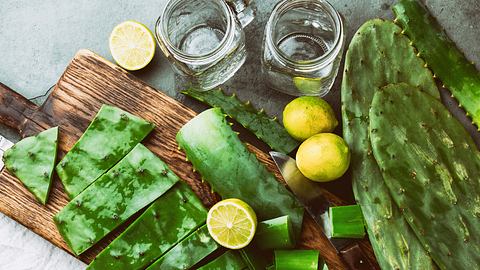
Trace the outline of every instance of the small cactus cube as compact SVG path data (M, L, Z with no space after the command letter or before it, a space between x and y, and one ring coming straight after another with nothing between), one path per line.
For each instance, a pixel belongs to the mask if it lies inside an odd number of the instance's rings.
M330 228L331 238L363 238L365 235L365 231L363 215L361 209L359 205L351 205L347 206L338 206L329 208L329 222Z

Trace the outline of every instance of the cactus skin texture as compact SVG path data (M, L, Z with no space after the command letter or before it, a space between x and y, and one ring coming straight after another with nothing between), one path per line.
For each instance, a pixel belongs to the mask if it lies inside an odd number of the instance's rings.
M76 255L81 254L137 212L154 201L172 187L179 179L168 167L167 165L140 143L116 165L66 205L54 218L57 227L66 242Z
M35 197L41 203L45 205L49 194L56 158L57 150L58 126L44 131L34 136L25 138L6 151L3 156L4 162L7 170L16 176Z
M87 269L96 269L100 270L105 269L143 269L161 256L172 247L200 226L204 224L207 216L207 212L202 203L189 187L185 183L179 182L171 189L159 198L137 219L118 237L94 259Z
M257 136L261 140L271 147L273 150L287 154L291 152L301 144L289 135L283 126L278 122L276 118L270 118L263 110L257 111L249 102L245 103L241 102L235 95L228 96L220 89L205 91L195 91L195 89L189 89L182 92L184 94L194 98L213 107L221 108L228 116L234 119Z
M204 225L175 246L154 263L146 269L149 270L179 270L190 269L206 257L215 251L220 248L220 247L209 234L206 224Z
M248 150L228 124L220 108L213 108L203 112L184 125L177 134L176 138L179 145L186 153L188 160L190 160L194 167L211 186L213 190L217 192L224 198L238 198L249 204L255 211L259 220L265 220L289 214L292 224L294 235L298 237L302 225L304 209L291 193L258 161L255 155Z
M242 258L237 252L238 251L231 250L226 252L214 260L207 264L197 269L200 270L239 270L248 269L245 263Z
M369 109L374 94L379 88L391 83L406 82L416 86L420 86L433 96L440 98L431 72L425 68L423 60L417 57L409 39L401 33L401 28L392 22L377 19L366 22L354 36L347 52L342 87L342 105L343 135L351 150L352 156L351 166L353 190L357 203L361 206L367 226L367 231L381 269L433 269L433 263L402 216L398 208L394 203L384 182L380 171L371 151L370 141L368 137L368 117Z
M56 167L56 171L62 182L66 192L70 199L72 199L124 157L134 147L146 137L153 130L154 125L142 119L115 107L103 105L85 132L79 140Z
M424 246L441 269L478 269L480 261L480 183L478 179L480 172L480 155L473 141L465 129L448 111L441 102L411 86L404 84L389 85L375 95L370 112L370 129L373 152L383 173L385 181L393 198L402 211L403 215L413 229ZM403 111L412 113L399 113L399 107Z
M467 113L480 130L480 73L472 62L468 61L463 54L448 37L436 20L432 17L428 11L415 0L400 0L397 4L393 6L393 10L397 17L396 20L404 29L405 33L409 36L412 41L414 46L419 50L421 57L425 59L428 65L443 83L451 92L452 96L456 98Z

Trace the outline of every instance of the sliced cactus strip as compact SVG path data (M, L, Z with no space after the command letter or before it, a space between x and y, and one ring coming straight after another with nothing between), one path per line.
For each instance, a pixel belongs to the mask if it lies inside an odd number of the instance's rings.
M115 107L103 105L83 135L57 166L56 170L64 186L67 195L72 199L103 174L107 171L128 153L153 130L154 125L142 119Z
M47 200L50 189L54 166L55 166L57 150L58 126L44 131L34 136L23 139L6 151L3 156L4 162L7 170L16 176L23 184L35 197L40 203L45 204Z
M202 203L189 187L185 183L179 182L171 189L159 198L136 220L118 237L94 259L87 269L143 269L160 257L167 251L199 227L206 222L207 212Z
M480 186L479 178L480 172L480 153L466 130L448 111L441 102L410 85L389 85L375 95L370 112L370 129L373 152L383 173L385 181L393 198L419 239L441 269L477 269L480 264ZM416 113L399 113L399 107L403 111Z
M303 208L293 195L258 161L255 155L248 150L228 124L220 108L213 108L203 112L183 126L176 136L178 144L186 153L187 157L205 180L209 182L213 190L217 192L224 198L238 198L249 204L255 211L259 220L265 220L289 214L295 236L299 235L303 219Z
M220 89L205 91L197 91L194 89L189 89L181 92L211 106L220 108L230 117L234 119L246 128L253 132L257 137L268 145L274 150L287 154L293 151L300 143L291 137L280 123L274 118L270 118L263 110L257 111L249 102L245 103L241 102L235 95L228 96Z
M161 270L179 270L190 269L206 257L215 251L220 248L220 247L209 234L207 227L204 225L175 246L149 267L146 270L152 270L156 269Z
M179 179L168 167L165 163L148 150L145 146L139 144L116 165L65 206L54 218L57 227L66 242L75 254L79 255L92 246L134 214L158 198L173 186Z
M239 270L248 269L245 263L240 255L237 251L230 250L220 256L214 260L207 264L197 269L200 270Z
M409 39L401 33L402 29L391 22L376 19L366 22L354 35L347 53L341 93L342 97L343 135L350 148L352 154L351 163L352 180L354 194L357 202L361 207L366 222L368 234L378 261L382 269L433 269L432 261L402 216L398 208L393 202L385 185L380 171L372 154L370 142L368 135L368 117L369 109L374 94L379 88L391 83L404 82L421 87L435 97L440 97L430 70L424 68L424 61L417 57Z
M422 57L435 74L451 92L452 96L456 98L476 125L480 128L480 73L476 68L474 64L466 59L464 55L449 38L445 32L435 19L430 14L430 13L415 0L400 0L397 4L393 6L393 10L397 17L396 21L404 28L405 32L410 38Z

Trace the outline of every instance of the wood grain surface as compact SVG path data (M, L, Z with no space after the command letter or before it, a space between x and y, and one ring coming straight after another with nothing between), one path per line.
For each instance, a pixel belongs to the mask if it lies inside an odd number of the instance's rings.
M196 113L175 100L149 86L132 75L88 50L80 50L69 65L45 103L38 107L6 87L0 84L0 121L18 131L22 137L32 135L53 126L60 126L59 151L59 161L74 144L82 134L103 103L114 105L156 124L156 128L143 142L148 148L164 160L178 176L188 183L208 208L220 198L216 194L212 194L206 183L202 183L200 176L193 172L191 164L186 161L184 153L179 150L174 137L181 127L196 115ZM71 252L54 225L52 218L69 201L58 178L54 179L49 200L46 206L40 205L21 183L4 169L0 174L0 211L9 216L62 249ZM306 217L304 221L301 246L318 249L326 260L331 269L347 269L320 230L310 218ZM88 264L99 252L136 217L132 217L129 221L78 258ZM249 148L281 182L281 177L273 162L267 154L248 144ZM360 244L365 253L369 254L369 259L375 261L368 241L363 240ZM335 204L343 204L340 200L326 190L324 195Z

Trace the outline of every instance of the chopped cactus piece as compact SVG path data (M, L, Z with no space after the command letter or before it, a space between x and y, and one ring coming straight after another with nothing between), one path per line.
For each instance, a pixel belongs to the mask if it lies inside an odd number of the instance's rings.
M206 225L205 225L190 235L165 254L153 264L146 269L151 270L157 269L160 270L179 270L190 269L206 257L215 251L220 248L220 247L209 234Z
M345 206L329 207L329 217L331 232L331 238L363 238L365 235L364 221L360 206L356 205L348 205L350 206Z
M113 166L128 153L134 147L144 139L153 129L154 125L140 118L115 107L103 105L85 132L79 140L56 167L56 171L62 182L66 192L71 200L76 196Z
M283 216L277 218L264 221L258 223L256 232L254 240L254 245L259 248L264 250L273 249L289 249L294 247L295 243L293 237L292 227L289 216Z
M440 269L477 269L480 264L480 183L478 179L480 172L480 153L466 130L448 111L441 102L414 87L404 84L389 85L375 95L370 112L370 132L373 151L392 196L415 233ZM399 107L404 111L413 113L399 113Z
M183 126L176 136L178 144L186 153L187 157L192 163L195 169L199 171L203 178L210 183L213 190L217 192L224 198L237 198L249 204L254 210L259 220L264 220L286 215L290 216L295 237L300 234L304 209L297 200L258 160L255 155L248 150L228 124L220 108L213 108L203 112Z
M245 263L242 258L238 253L239 252L231 250L226 252L214 260L207 264L197 269L200 270L239 270L248 269Z
M245 103L241 102L235 95L227 96L221 89L206 91L197 91L194 89L189 89L181 92L211 106L220 108L229 116L254 133L257 137L268 145L274 150L287 154L293 151L300 143L290 136L283 126L274 118L270 118L263 110L257 111L249 102Z
M430 14L430 13L415 0L400 0L397 4L393 6L393 10L397 17L396 19L403 28L412 41L414 46L418 49L421 57L425 59L428 65L459 102L480 130L480 73L476 68L474 64L466 59L464 55L449 38L445 32L435 19Z
M44 131L34 136L25 138L6 151L3 156L4 162L7 170L16 176L35 197L41 203L45 205L47 201L51 185L54 166L55 166L57 150L58 126Z
M323 260L320 259L320 254L318 250L275 250L275 270L318 270L323 264Z
M57 227L66 242L75 254L79 255L92 246L134 214L158 198L173 186L179 179L168 167L165 163L148 150L145 146L139 144L116 165L66 205L54 218Z
M199 227L204 224L207 216L207 212L202 203L193 192L186 184L179 182L171 189L159 198L137 219L119 236L93 260L87 269L143 269L161 256L180 241Z
M408 38L401 34L401 29L392 22L375 19L366 22L357 32L354 36L347 52L341 93L342 97L343 134L352 154L350 167L354 194L357 202L361 207L366 222L368 235L378 262L382 269L433 269L433 263L394 203L384 182L380 171L371 151L370 141L368 135L368 113L374 93L381 87L391 83L404 82L414 85L418 85L435 97L439 98L439 94L431 72L425 68L422 59L418 58Z

